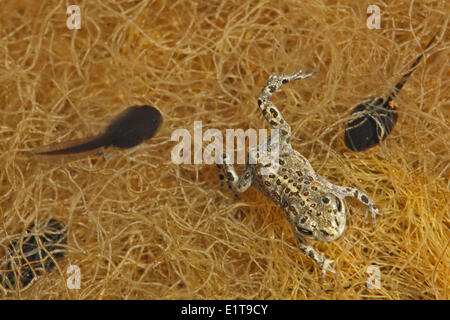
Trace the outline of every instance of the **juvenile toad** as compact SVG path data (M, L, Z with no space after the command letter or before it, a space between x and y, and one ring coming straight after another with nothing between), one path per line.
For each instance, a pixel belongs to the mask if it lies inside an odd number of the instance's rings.
M381 214L371 198L367 193L354 187L347 187L334 185L316 173L306 158L298 152L293 149L290 143L291 129L289 125L282 117L280 112L270 100L272 94L284 84L295 80L309 78L313 73L303 75L301 71L289 75L271 76L259 95L258 100L258 105L266 119L274 130L267 140L257 147L249 149L248 160L240 177L237 174L227 154L223 154L217 165L220 179L227 184L230 189L237 193L243 192L252 186L258 190L282 209L291 225L299 247L304 254L315 262L325 275L326 271L335 272L331 266L334 261L325 258L323 253L319 253L307 242L307 238L322 241L333 241L339 238L345 229L346 219L346 211L343 199L347 197L355 197L367 207L366 216L370 212L374 227L376 216ZM263 155L262 150L268 150ZM274 153L277 148L278 154Z

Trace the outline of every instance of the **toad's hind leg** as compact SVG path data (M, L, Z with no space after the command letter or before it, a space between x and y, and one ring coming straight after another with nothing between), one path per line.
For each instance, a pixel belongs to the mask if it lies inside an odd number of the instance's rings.
M217 160L217 166L219 173L219 177L221 181L221 188L225 184L234 192L237 197L238 192L239 193L245 192L251 185L253 176L251 168L248 164L245 166L242 174L239 178L234 167L230 162L229 156L225 153L222 155L223 159L223 164L220 164Z
M261 110L263 115L272 127L272 128L280 130L280 141L281 143L285 142L289 144L291 135L291 129L289 125L283 118L280 112L274 104L270 100L270 99L274 92L282 86L282 85L295 80L304 79L312 76L315 73L311 73L303 75L301 70L289 75L272 75L269 79L264 87L261 91L258 97L258 105Z

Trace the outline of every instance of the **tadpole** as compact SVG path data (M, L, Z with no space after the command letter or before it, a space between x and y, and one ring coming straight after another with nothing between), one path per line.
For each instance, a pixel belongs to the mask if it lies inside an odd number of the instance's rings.
M133 106L128 108L115 117L103 133L85 138L38 147L32 150L30 154L33 157L42 157L47 159L58 158L58 156L66 156L77 157L77 155L83 155L98 152L100 148L116 147L121 149L125 149L133 147L154 136L163 122L161 112L153 106L144 105L142 106Z
M375 97L357 105L352 111L352 115L358 116L348 122L344 137L345 144L351 151L362 151L370 148L376 145L387 137L394 127L398 118L397 109L393 100L397 95L413 72L424 55L423 51L416 59L408 70L396 84L389 94L383 97ZM427 50L434 40L436 36L435 34L422 51Z

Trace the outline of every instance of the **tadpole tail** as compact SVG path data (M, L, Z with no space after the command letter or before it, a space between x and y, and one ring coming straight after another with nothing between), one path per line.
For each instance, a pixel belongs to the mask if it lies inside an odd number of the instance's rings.
M100 135L59 143L38 147L32 150L30 154L32 156L44 156L73 155L87 153L93 151L102 147L107 147L111 145L111 139L105 134L100 134Z
M423 56L425 51L426 51L436 38L437 34L435 34L425 47L422 52L416 59L409 69L407 73L404 74L400 80L395 86L393 90L389 95L388 97L388 101L393 100L397 95L404 85L410 76L416 68Z

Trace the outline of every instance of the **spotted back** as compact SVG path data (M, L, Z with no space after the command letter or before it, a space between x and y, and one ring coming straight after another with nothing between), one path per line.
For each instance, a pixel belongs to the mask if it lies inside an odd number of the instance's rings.
M343 201L317 179L317 175L307 161L299 154L291 151L289 152L282 152L279 157L277 170L273 170L271 164L265 164L259 163L254 167L253 174L253 186L280 207L283 211L295 230L305 236L311 237L316 240L327 241L332 241L338 238L342 233L345 227L345 206ZM263 176L260 169L264 167L269 173Z

